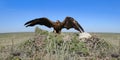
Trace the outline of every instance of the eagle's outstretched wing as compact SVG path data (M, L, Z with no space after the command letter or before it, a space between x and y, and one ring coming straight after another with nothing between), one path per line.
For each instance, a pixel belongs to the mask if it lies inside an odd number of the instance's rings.
M73 28L81 32L84 32L84 29L82 27L74 18L70 17L66 17L64 21L62 22L63 26L63 28L67 28L68 29Z
M25 23L24 25L27 27L29 26L40 25L44 25L50 28L51 27L53 27L54 22L53 22L47 18L43 17L44 18L40 18L34 19Z

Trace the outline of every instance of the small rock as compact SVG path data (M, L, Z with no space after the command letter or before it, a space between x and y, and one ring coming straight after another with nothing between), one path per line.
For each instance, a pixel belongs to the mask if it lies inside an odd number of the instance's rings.
M118 58L120 55L118 54L111 54L111 57Z
M13 52L15 53L11 53L11 55L16 56L20 56L20 52Z
M92 37L89 33L85 32L79 34L79 39L87 39Z

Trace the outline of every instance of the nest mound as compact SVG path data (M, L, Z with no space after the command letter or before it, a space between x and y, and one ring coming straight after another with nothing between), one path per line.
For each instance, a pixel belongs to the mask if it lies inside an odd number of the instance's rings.
M19 48L20 52L20 59L21 57L24 58L33 58L40 60L40 59L45 60L49 60L50 57L55 57L50 59L55 60L59 60L57 59L64 60L77 60L82 59L79 57L84 57L86 59L87 56L89 60L90 59L94 59L98 58L100 59L104 59L108 57L110 57L110 55L114 48L110 45L112 44L107 43L104 39L101 39L96 36L92 36L91 38L85 39L79 39L79 34L77 33L67 33L57 34L50 32L42 30L38 28L36 28L35 33L35 35L33 39L30 39L21 44L18 48ZM47 58L49 59L46 59Z
M54 56L54 54L59 55L70 54L68 55L77 56L75 55L82 57L92 56L101 57L101 58L103 57L110 56L111 53L113 49L113 47L108 43L104 40L99 38L96 36L92 36L91 38L85 39L79 39L79 34L77 33L63 33L59 35L54 33L45 31L38 28L34 31L37 31L34 33L36 33L34 38L31 40L29 40L23 44L24 48L23 50L25 50L26 47L28 47L33 51L34 49L34 53L36 51L40 53L40 55L44 55L44 56L48 54L53 54ZM34 55L35 53L34 54L30 52L30 53Z

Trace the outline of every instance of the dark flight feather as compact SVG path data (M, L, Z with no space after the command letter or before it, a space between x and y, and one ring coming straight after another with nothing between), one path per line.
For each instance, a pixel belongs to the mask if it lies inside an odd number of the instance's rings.
M64 28L71 29L69 28L73 28L81 32L84 32L84 30L81 26L74 18L70 17L66 17L64 21L63 20Z
M43 17L44 18L38 18L27 22L23 25L26 25L26 27L30 26L39 25L44 25L50 28L51 27L53 27L53 23L55 22L53 22L47 18Z

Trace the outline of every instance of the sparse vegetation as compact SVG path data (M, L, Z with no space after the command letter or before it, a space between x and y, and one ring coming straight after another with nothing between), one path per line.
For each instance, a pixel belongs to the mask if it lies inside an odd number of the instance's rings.
M79 39L79 34L77 33L67 33L57 34L50 32L42 30L37 27L36 26L35 33L36 34L32 33L28 34L24 33L23 35L19 36L19 38L15 35L14 34L14 38L10 38L11 35L5 35L4 37L1 33L0 37L3 37L0 40L0 60L91 60L106 59L110 60L115 59L120 59L120 57L119 56L114 58L115 57L111 57L111 56L114 52L117 56L117 54L119 50L118 45L110 44L112 43L108 40L105 39L111 38L115 38L117 36L111 37L105 38L106 36L101 34L97 34L97 36L91 33L94 36L89 39ZM19 42L19 43L15 41L18 39L16 38L21 39ZM6 37L6 38L5 43L3 39L5 38ZM118 34L117 37L120 37L120 34ZM9 36L7 37L5 36ZM28 38L25 38L26 37Z

